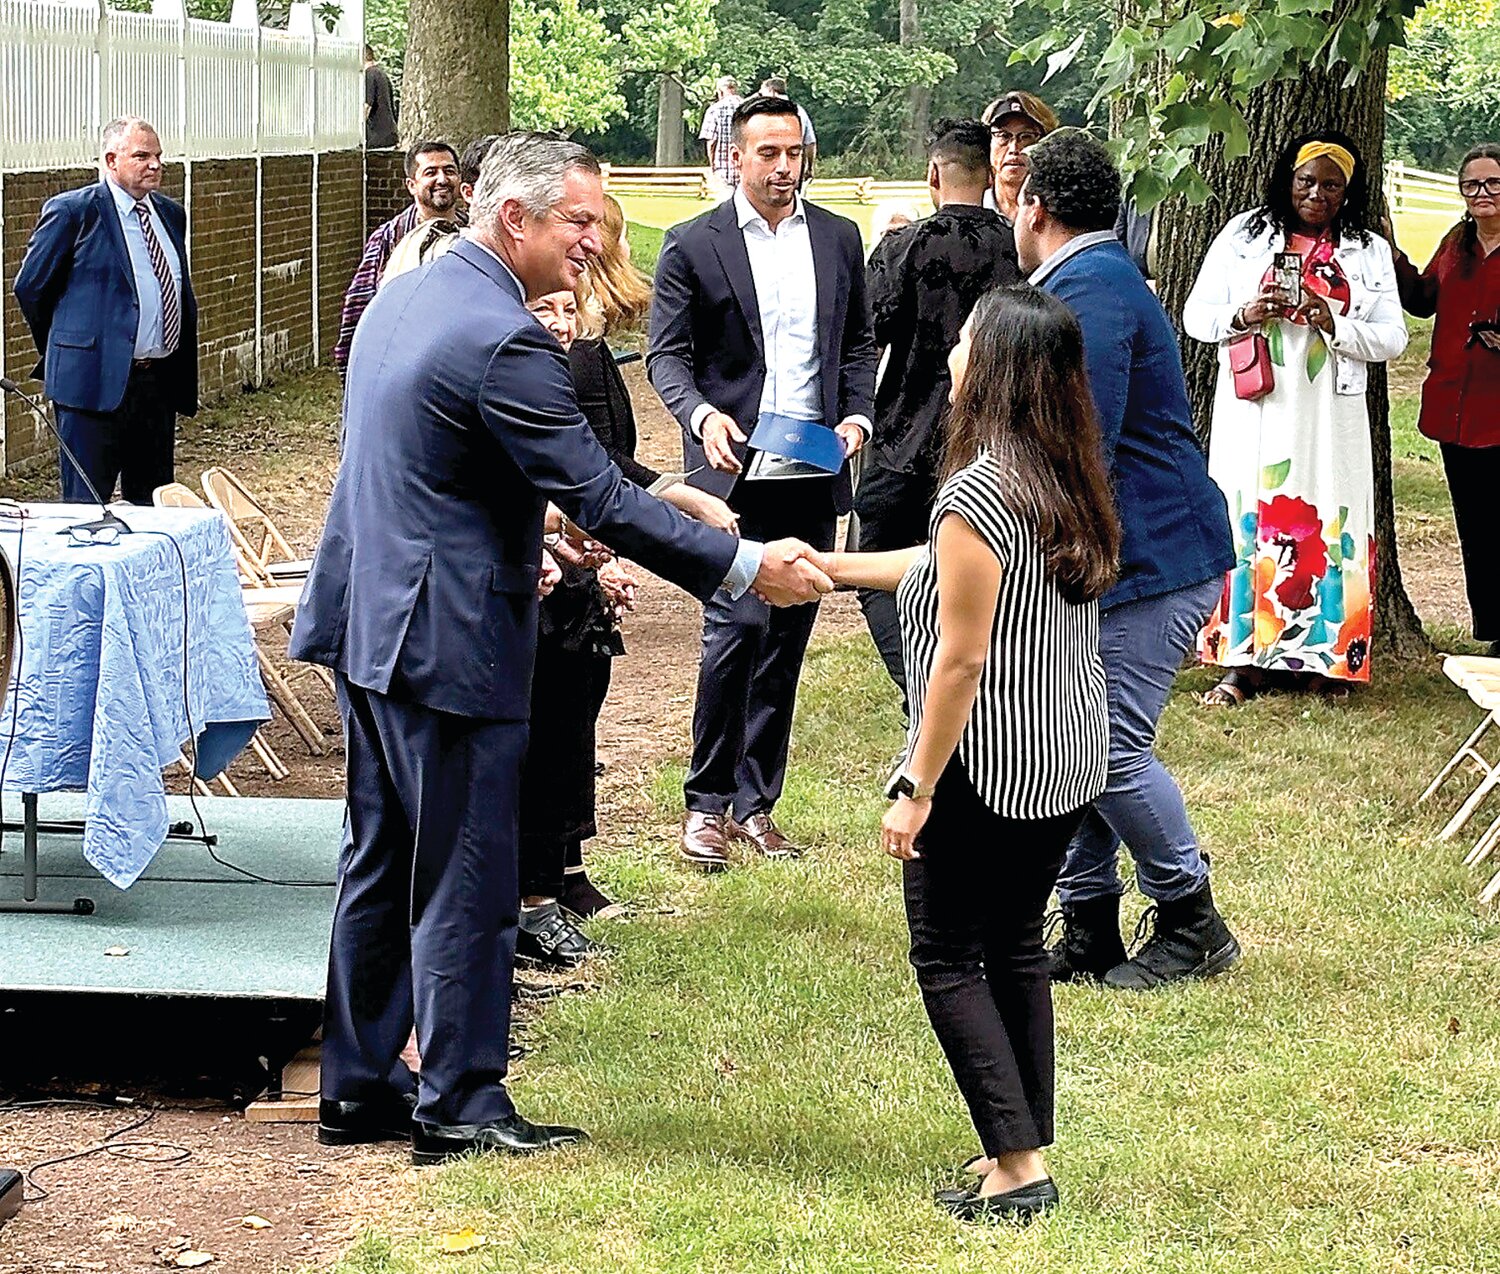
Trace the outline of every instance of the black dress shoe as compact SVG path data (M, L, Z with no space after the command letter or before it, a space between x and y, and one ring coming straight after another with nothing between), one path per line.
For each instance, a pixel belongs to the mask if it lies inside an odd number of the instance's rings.
M540 906L520 909L515 956L520 960L558 969L573 969L579 967L595 950L595 944L566 918L556 900Z
M342 1146L411 1139L413 1116L417 1100L415 1093L393 1094L389 1099L362 1101L346 1101L320 1100L318 1138L321 1145Z
M580 1129L563 1126L533 1124L517 1113L505 1118L475 1125L444 1126L415 1121L412 1133L412 1162L419 1166L431 1165L472 1152L486 1152L508 1154L530 1154L576 1143L587 1139L587 1134Z
M936 1203L958 1219L968 1221L1003 1221L1015 1224L1026 1224L1042 1213L1058 1206L1059 1194L1051 1178L1045 1178L1013 1190L989 1195L981 1195L978 1190L941 1190L935 1196Z

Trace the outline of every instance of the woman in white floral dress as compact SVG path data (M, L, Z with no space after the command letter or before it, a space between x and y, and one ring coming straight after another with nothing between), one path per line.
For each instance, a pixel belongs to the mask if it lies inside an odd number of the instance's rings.
M1208 468L1227 498L1238 560L1226 578L1223 596L1200 636L1200 658L1227 671L1204 702L1232 707L1271 682L1339 689L1369 680L1375 561L1373 472L1366 400L1367 366L1400 356L1407 343L1390 245L1368 228L1365 167L1353 142L1341 133L1325 130L1294 140L1277 159L1263 205L1232 218L1210 248L1183 313L1187 334L1220 347L1220 367L1213 412Z

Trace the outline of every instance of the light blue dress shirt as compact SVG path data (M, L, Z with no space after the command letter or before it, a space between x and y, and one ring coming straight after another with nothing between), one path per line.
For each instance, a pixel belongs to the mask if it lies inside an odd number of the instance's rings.
M135 210L136 199L111 179L105 178L120 218L132 269L139 311L134 353L136 359L160 358L176 351L166 347L164 340L161 288L151 264L140 219ZM148 193L146 199L154 233L168 265L176 292L179 316L182 312L182 280L181 263L172 241Z

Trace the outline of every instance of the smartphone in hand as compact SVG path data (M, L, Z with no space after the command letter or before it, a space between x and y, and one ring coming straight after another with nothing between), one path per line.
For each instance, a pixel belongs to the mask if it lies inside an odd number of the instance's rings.
M1304 300L1302 278L1303 259L1300 253L1283 252L1275 254L1273 262L1273 280L1276 287L1285 295L1288 308L1294 310L1301 306Z

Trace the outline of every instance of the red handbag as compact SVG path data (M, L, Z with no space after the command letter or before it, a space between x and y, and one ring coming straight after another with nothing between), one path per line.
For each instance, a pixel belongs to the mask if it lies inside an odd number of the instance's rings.
M1235 393L1239 399L1252 401L1260 399L1274 389L1274 374L1268 341L1260 331L1246 333L1228 343L1230 369L1232 373Z

